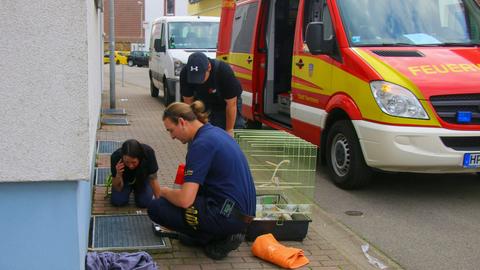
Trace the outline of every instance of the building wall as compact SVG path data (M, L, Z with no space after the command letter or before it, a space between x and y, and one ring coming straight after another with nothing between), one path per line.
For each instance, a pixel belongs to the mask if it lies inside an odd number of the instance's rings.
M44 0L40 1L4 1L0 10L2 41L0 48L0 72L2 79L0 85L2 116L0 123L0 224L0 269L83 269L87 250L91 199L91 178L94 159L95 139L100 107L101 91L101 40L100 13L96 10L94 1L67 0L63 1Z
M145 29L145 49L148 50L150 43L150 34L153 21L157 18L165 15L165 7L164 0L145 0L145 21L144 25ZM187 10L188 0L182 0L180 1L175 1L175 16L184 16L188 15Z
M202 0L198 2L193 4L189 4L188 8L188 12L190 15L211 16L220 16L221 14L221 8L222 0Z
M142 19L145 18L144 10L145 0L114 0L115 8L115 37L116 43L143 43L142 34ZM108 42L109 38L109 16L110 0L104 0L104 23L105 41ZM141 1L141 4L137 3Z
M83 228L85 223L78 218L82 216L78 207L79 197L76 193L82 193L79 181L68 181L58 182L51 182L7 183L0 183L0 213L2 213L2 222L0 222L0 235L1 239L0 246L0 269L16 270L35 269L63 270L68 269L85 269L84 263L86 252L86 241L89 229Z

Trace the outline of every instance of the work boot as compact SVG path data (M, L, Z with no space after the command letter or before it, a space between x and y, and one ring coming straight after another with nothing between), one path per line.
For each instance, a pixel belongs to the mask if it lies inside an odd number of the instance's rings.
M154 232L157 236L170 238L173 239L179 239L179 235L177 232L169 230L155 223L152 223L152 228Z
M152 223L153 230L156 236L165 237L172 239L178 239L183 245L188 246L199 246L204 244L200 241L186 234L175 231L170 230L163 227L155 223Z
M204 250L206 255L210 258L216 260L220 260L226 257L230 251L237 249L244 240L245 238L245 234L240 233L234 234L229 236L223 240L213 241L205 246Z
M180 233L178 233L178 239L180 242L182 244L186 246L201 246L205 243L203 243L199 240L196 238L194 238L186 234Z

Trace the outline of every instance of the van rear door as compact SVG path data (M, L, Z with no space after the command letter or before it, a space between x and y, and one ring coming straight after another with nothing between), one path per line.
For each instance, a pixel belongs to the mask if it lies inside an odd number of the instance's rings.
M221 24L228 24L229 19L233 21L232 25L230 41L230 52L228 56L228 62L235 73L236 78L240 81L243 90L242 97L242 112L245 118L253 120L254 114L254 105L256 101L255 89L254 84L256 71L255 62L255 47L254 45L259 1L247 1L237 4L233 18L226 16L221 18ZM222 44L219 48L224 48L226 44ZM225 37L219 37L219 39L225 39ZM218 56L223 59L221 55Z

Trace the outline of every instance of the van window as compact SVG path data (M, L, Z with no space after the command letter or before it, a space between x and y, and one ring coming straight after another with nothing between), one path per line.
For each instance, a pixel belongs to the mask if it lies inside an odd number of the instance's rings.
M231 38L231 52L249 53L251 47L253 36L253 28L254 28L257 11L258 3L251 3L237 7L235 14Z
M165 23L162 23L161 29L160 31L161 35L160 33L161 44L162 48L166 48L165 32Z
M217 45L219 24L218 22L169 22L168 25L168 45L170 49L216 49Z
M305 42L305 33L308 23L313 22L324 22L324 39L331 39L333 36L333 27L329 10L325 0L307 0L305 3L304 15L303 30L303 38Z
M154 40L160 37L160 29L159 24L153 24L152 29L150 40L150 51L154 51Z
M480 10L474 0L414 0L392 1L370 0L338 0L338 5L347 36L352 46L371 46L375 45L382 46L429 45L437 46L446 45L479 44Z
M323 0L306 0L305 3L304 13L303 32L303 37L305 41L305 33L307 25L311 22L320 22L321 20L322 8L322 4Z

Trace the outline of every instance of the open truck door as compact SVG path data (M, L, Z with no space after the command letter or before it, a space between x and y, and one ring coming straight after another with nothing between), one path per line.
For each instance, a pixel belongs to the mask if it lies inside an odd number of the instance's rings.
M257 0L243 2L239 5L232 0L224 0L222 3L222 12L220 24L217 54L217 59L224 61L229 63L237 78L240 82L243 90L242 97L242 114L246 119L248 126L261 124L255 118L258 95L254 90L260 76L255 72L261 61L256 56L257 52L254 45L255 41L255 33L258 31L256 21L257 21L259 1Z

